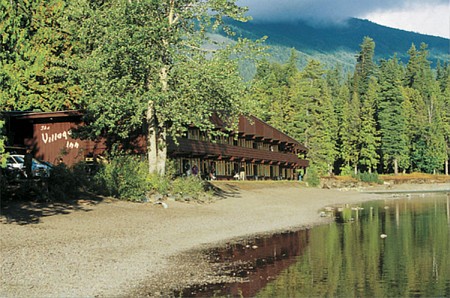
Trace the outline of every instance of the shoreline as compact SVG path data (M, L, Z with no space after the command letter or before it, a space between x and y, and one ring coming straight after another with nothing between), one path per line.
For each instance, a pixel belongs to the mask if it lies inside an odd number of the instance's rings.
M256 182L250 183L215 182L214 185L224 190L214 203L206 204L185 203L168 201L167 210L160 205L133 203L106 199L101 202L81 200L74 206L59 205L55 206L27 206L29 212L36 212L40 216L36 222L24 224L4 224L6 215L2 212L0 252L2 256L1 267L2 274L0 296L7 297L37 297L82 296L86 297L162 295L175 286L179 288L213 279L213 269L201 253L205 249L221 246L228 242L243 240L256 235L270 235L278 232L297 230L325 223L331 219L320 217L319 211L326 206L341 204L351 204L380 199L396 199L390 196L360 192L354 190L344 191L303 187L294 182ZM51 208L60 208L58 213L51 212Z

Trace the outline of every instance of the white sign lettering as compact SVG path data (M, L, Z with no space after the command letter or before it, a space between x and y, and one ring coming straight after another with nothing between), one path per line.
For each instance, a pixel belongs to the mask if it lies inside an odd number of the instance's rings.
M41 138L44 144L48 144L61 140L65 140L66 142L66 148L72 149L75 148L79 148L80 144L76 141L69 141L69 139L72 134L71 130L55 133L46 133L48 132L41 133Z

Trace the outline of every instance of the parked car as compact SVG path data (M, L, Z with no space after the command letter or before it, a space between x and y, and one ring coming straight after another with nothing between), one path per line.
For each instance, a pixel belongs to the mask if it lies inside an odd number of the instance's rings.
M44 163L34 158L32 160L32 167L31 169L33 178L34 177L49 177L52 166L48 163ZM25 167L24 163L25 163L24 155L12 154L7 157L7 168L13 169L17 169L22 171L26 177Z

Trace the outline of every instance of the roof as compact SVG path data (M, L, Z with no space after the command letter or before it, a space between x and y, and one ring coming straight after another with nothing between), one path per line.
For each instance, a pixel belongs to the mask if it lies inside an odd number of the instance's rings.
M66 111L46 112L22 111L8 111L2 112L7 115L8 115L17 119L37 119L54 118L75 117L80 117L84 114L83 113L77 110L70 110Z

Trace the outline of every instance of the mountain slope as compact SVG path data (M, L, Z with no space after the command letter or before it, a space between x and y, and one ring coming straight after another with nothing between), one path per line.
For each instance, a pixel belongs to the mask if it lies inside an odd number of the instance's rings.
M322 27L313 26L301 21L285 23L273 23L251 22L243 23L232 21L228 22L238 36L253 39L257 39L267 35L266 45L270 46L271 61L285 62L290 53L290 49L294 48L300 53L300 66L305 63L308 58L314 58L322 62L327 66L333 66L339 63L346 69L355 67L355 55L359 52L362 41L365 36L371 37L375 42L375 59L388 59L396 54L399 59L406 63L408 58L407 52L413 43L419 48L422 42L427 44L430 53L429 58L433 63L432 67L436 66L437 60L448 61L450 56L449 39L421 34L382 26L369 21L354 18L348 20L347 24Z

